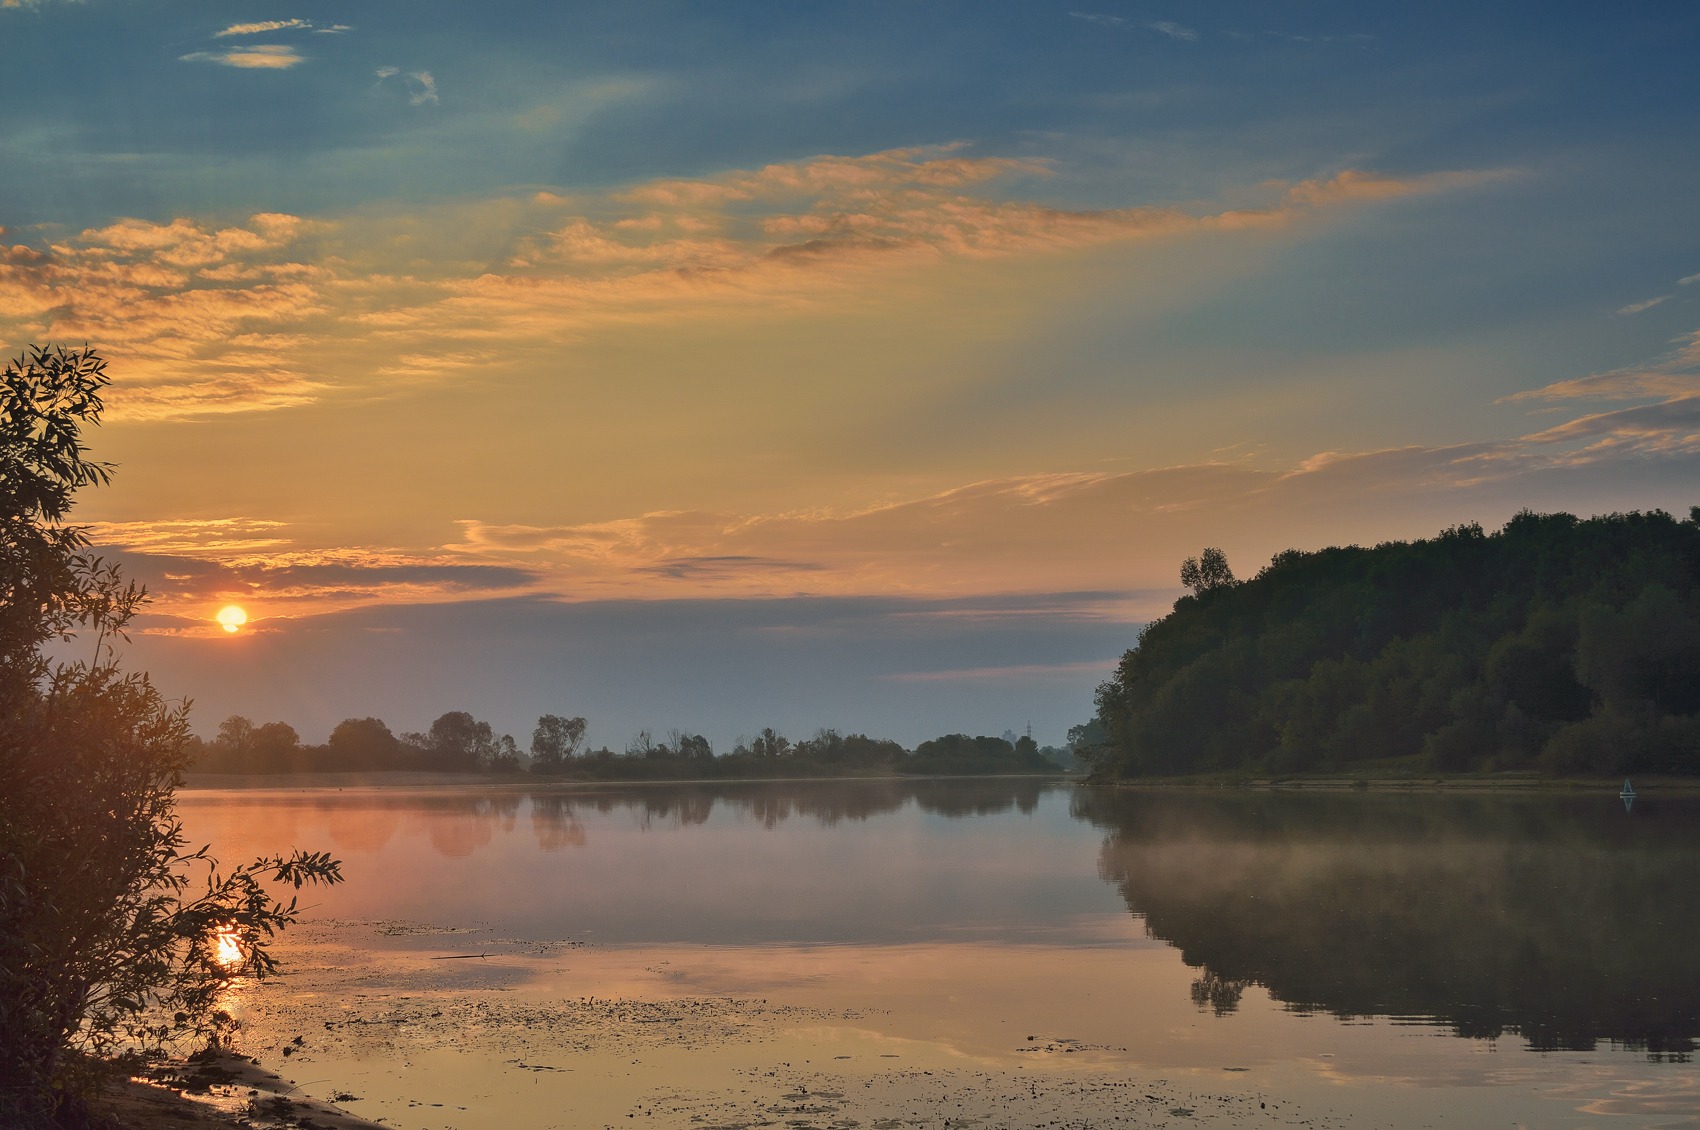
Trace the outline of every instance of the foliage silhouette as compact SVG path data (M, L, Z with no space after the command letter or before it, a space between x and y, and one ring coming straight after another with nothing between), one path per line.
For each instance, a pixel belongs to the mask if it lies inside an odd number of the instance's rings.
M1192 590L1197 597L1215 590L1232 586L1236 582L1224 552L1220 548L1206 547L1198 558L1189 557L1184 560L1180 569L1180 582Z
M262 859L223 873L203 849L188 851L173 797L187 758L187 706L167 704L145 676L121 670L113 647L145 598L143 590L90 552L84 530L64 523L78 489L108 482L111 467L87 458L80 430L100 420L105 364L94 351L35 348L0 369L0 798L0 1120L9 1125L76 1124L101 1061L118 1053L144 1054L190 1038L221 1038L232 1021L215 1007L220 991L238 976L264 976L275 968L266 941L295 918L297 904L274 899L263 883L338 882L340 866L327 856L305 853ZM93 634L93 652L74 662L54 662L47 653L80 631ZM215 960L214 940L221 929L240 941L243 956L229 966Z
M768 726L751 739L741 739L730 753L717 756L706 736L675 729L659 740L647 728L635 734L622 751L585 748L586 719L547 714L540 717L530 743L530 759L522 758L515 742L464 711L441 715L428 734L407 733L398 738L377 718L348 719L338 724L325 746L299 745L293 729L280 721L258 725L239 715L225 720L212 742L197 742L196 769L211 773L311 772L408 770L516 774L523 770L537 777L618 780L678 780L863 776L1053 774L1080 765L1072 749L1040 749L1030 736L1015 739L948 735L923 743L911 752L895 741L822 729L811 738L794 741Z
M1700 774L1700 507L1684 522L1660 511L1578 519L1572 515L1521 513L1491 536L1475 525L1458 526L1426 541L1279 553L1253 580L1236 583L1217 550L1182 569L1196 591L1146 628L1097 695L1096 771L1105 776L1149 776L1228 771L1277 774L1338 770L1362 761L1403 758L1412 769L1447 772L1518 769L1611 775L1630 773Z

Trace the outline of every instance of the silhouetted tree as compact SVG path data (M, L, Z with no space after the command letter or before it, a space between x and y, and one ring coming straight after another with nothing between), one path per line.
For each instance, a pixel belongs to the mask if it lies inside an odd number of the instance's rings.
M669 731L665 747L672 756L679 759L711 759L713 755L712 747L706 738L701 735L692 735L682 730L675 728Z
M530 748L533 771L546 773L559 771L565 763L576 755L583 742L587 726L586 720L581 716L567 717L546 714L540 716L532 736Z
M777 759L792 753L792 745L789 739L778 733L771 727L766 727L750 744L750 753L757 758Z
M1026 743L1021 747L1000 737L983 736L971 737L965 734L949 734L921 743L905 766L909 772L932 774L961 774L1027 772L1052 772L1056 769L1039 755L1036 743L1031 738L1017 739Z
M1199 558L1188 557L1181 565L1180 578L1182 584L1192 589L1196 595L1202 596L1206 593L1233 585L1236 581L1222 549L1211 547L1203 550Z
M362 769L384 769L400 767L404 754L404 748L385 722L374 717L344 719L333 730L327 743L334 768L351 770Z
M428 736L428 748L435 764L442 769L471 772L487 768L500 751L497 739L488 723L478 721L467 711L451 711L440 716L432 723Z
M324 855L263 858L225 874L202 851L188 851L174 799L190 744L185 706L167 704L144 675L122 671L112 650L145 598L143 590L89 552L84 530L63 524L77 490L108 481L109 467L86 458L80 428L99 422L105 365L93 351L33 349L0 370L0 841L0 1125L45 1126L55 1106L64 1117L89 1079L89 1065L127 1043L147 1048L190 1036L218 1036L231 1022L214 1007L219 992L237 975L264 975L273 968L265 940L294 919L295 904L273 900L262 881L337 882L338 865ZM47 644L72 638L79 629L93 634L94 648L74 663L55 663L44 654ZM212 959L215 930L233 930L246 950L239 968L223 968Z
M507 773L517 772L523 765L523 757L512 735L503 734L498 739L487 766L492 772Z

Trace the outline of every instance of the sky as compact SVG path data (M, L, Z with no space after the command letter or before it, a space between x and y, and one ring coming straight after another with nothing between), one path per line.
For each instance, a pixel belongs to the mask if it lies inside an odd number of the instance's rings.
M91 452L119 465L113 483L80 498L74 519L153 594L124 654L211 733L227 714L289 722L314 742L345 717L379 716L400 732L465 709L525 742L539 713L584 714L592 743L620 749L640 729L705 733L720 750L768 725L797 737L823 726L916 742L946 732L1031 731L1048 744L1091 715L1093 687L1177 595L1180 560L1214 545L1247 577L1278 551L1421 537L1472 520L1492 529L1523 508L1591 513L1700 505L1700 10L1691 5L1264 3L443 3L432 0L0 0L0 346L93 345L114 378ZM250 617L234 634L213 619L232 602Z

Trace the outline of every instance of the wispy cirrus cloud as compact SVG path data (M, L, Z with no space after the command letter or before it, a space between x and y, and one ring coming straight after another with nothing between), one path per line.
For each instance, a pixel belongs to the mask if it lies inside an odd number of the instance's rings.
M185 54L179 57L181 61L194 62L208 62L240 69L280 70L291 68L308 60L292 46L275 44L254 44L214 51L201 51Z
M577 600L632 595L775 597L795 594L936 596L1142 587L1158 601L1143 612L1159 611L1172 595L1173 575L1140 573L1154 562L1177 562L1215 537L1274 553L1302 520L1311 537L1339 536L1355 541L1396 535L1388 517L1432 510L1439 520L1454 521L1465 500L1506 518L1579 469L1634 468L1652 478L1680 479L1700 465L1700 395L1666 403L1587 415L1515 438L1494 442L1319 453L1286 466L1261 465L1250 458L1127 471L1077 471L984 480L925 496L853 509L766 514L666 511L588 524L545 526L460 521L461 536L442 551L469 559L525 565Z
M297 18L232 24L213 34L215 39L266 33L280 30L311 29L314 25L308 20Z
M1085 22L1105 27L1120 27L1125 26L1130 22L1122 17L1107 14L1072 11L1068 13L1070 17Z
M1486 184L1506 173L1440 172L1401 177L1352 170L1301 182L1258 185L1261 205L1224 208L1166 205L1074 210L1024 199L1019 189L1048 179L1052 165L1040 158L970 155L958 144L801 160L698 178L663 178L602 192L569 195L547 192L344 219L258 214L241 223L217 224L185 217L162 223L128 219L30 246L0 247L0 340L85 340L124 356L127 381L112 403L114 418L165 419L289 408L346 390L367 394L460 378L504 355L571 347L594 331L738 317L774 319L833 309L951 264L1036 259L1120 245L1289 230L1347 209ZM395 81L401 71L386 67L379 80Z
M1200 32L1170 20L1156 20L1137 25L1175 40L1185 42L1197 42L1200 38ZM1133 27L1133 21L1124 17L1108 14L1078 11L1072 11L1068 13L1071 18L1101 27L1115 29Z
M132 575L148 584L149 604L139 631L214 637L222 631L212 617L224 603L242 603L256 626L365 606L432 603L544 592L536 571L514 564L467 561L462 555L391 551L361 547L302 547L287 522L235 517L208 519L186 518L94 523L84 527L96 552L118 556Z
M436 80L430 72L425 70L406 72L396 66L383 66L374 71L380 87L394 79L407 96L411 105L435 104L439 102Z
M1682 398L1700 393L1700 329L1680 338L1676 348L1644 365L1626 367L1557 382L1503 398L1502 403L1528 402L1615 401Z
M96 522L83 527L93 543L149 554L221 556L275 550L290 543L282 534L285 524L280 521L237 517L211 519L182 518L146 521Z
M1672 297L1669 293L1638 302L1625 305L1618 309L1617 314L1622 315L1634 315L1655 307L1667 301Z
M1629 452L1639 455L1688 454L1700 453L1700 394L1676 397L1656 403L1585 415L1527 437L1530 443L1585 444L1570 460L1598 461L1606 453Z
M1101 660L1044 664L1025 664L892 673L882 677L889 681L911 683L1028 683L1040 678L1077 681L1086 676L1108 676L1116 667L1120 657Z
M1200 33L1194 29L1166 20L1159 20L1144 25L1149 29L1173 39L1185 42L1197 42L1200 38Z

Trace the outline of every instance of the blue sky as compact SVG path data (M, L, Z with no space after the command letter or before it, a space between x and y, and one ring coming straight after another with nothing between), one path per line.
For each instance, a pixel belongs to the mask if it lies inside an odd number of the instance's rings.
M1177 560L1210 543L1248 573L1279 549L1422 535L1462 520L1495 524L1522 507L1584 511L1693 505L1700 434L1700 150L1695 144L1700 17L1690 6L1263 4L218 4L43 0L1 7L0 343L93 342L116 379L98 450L123 468L80 512L157 595L131 658L196 707L203 730L231 711L292 721L311 739L352 713L415 730L445 709L470 709L521 735L539 711L585 713L610 745L641 727L701 729L723 745L774 720L921 738L943 729L996 732L1031 721L1047 741L1087 714L1096 673L1174 596ZM771 663L775 622L832 677L798 684L805 662ZM653 657L717 656L721 687ZM252 627L228 637L210 619L228 601L249 608ZM312 680L358 654L385 674ZM376 628L409 646L371 652Z

